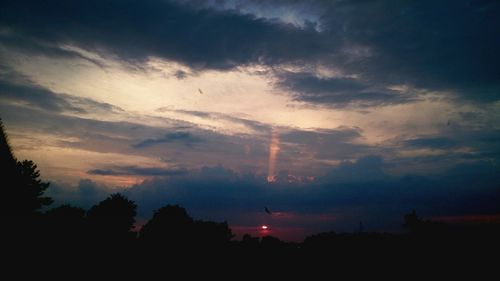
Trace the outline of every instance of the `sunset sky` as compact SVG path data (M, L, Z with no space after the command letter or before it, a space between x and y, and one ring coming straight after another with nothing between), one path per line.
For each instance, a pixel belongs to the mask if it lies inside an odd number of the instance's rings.
M52 183L48 193L57 200L55 205L67 203L87 208L114 192L122 192L139 205L139 225L149 218L154 210L166 204L181 204L195 218L227 221L236 233L264 234L261 225L269 226L265 233L292 240L321 231L356 231L361 221L366 231L401 231L402 216L414 209L423 217L454 221L500 219L500 2L466 0L446 1L253 0L171 1L164 0L2 1L0 5L0 113L16 158L35 160L44 179Z

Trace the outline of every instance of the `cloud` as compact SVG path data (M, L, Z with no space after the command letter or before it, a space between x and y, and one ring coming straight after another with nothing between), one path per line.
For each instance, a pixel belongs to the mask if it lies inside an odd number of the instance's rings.
M457 147L458 143L454 140L446 137L436 137L432 138L419 138L407 140L404 142L406 146L418 148L427 148L444 149Z
M124 61L140 64L153 56L176 61L198 70L210 69L227 70L241 65L264 64L269 66L290 65L306 66L325 65L340 69L347 75L362 78L364 86L349 79L314 80L312 76L294 77L284 80L299 94L297 98L306 101L342 106L352 103L364 105L393 104L408 102L413 99L386 90L391 85L411 85L418 88L443 91L452 91L469 100L485 102L497 101L500 97L500 84L497 66L500 62L500 55L496 51L500 36L498 29L500 4L493 2L473 2L466 0L455 1L453 6L446 3L399 1L396 5L390 1L281 1L269 3L262 1L239 1L237 5L224 4L218 8L206 1L147 1L79 1L53 0L43 4L33 1L4 1L0 15L0 24L4 30L0 41L14 49L25 46L51 56L60 51L66 55L76 55L68 50L57 50L57 46L72 45L107 56L119 57ZM306 17L286 23L286 15L303 15ZM177 73L180 80L185 74Z
M369 145L364 144L360 141L363 137L361 128L341 126L335 129L298 130L300 129L290 130L284 129L280 134L281 149L280 154L280 159L285 163L289 163L305 157L311 157L316 160L337 160L356 159L361 155L373 153L376 148Z
M308 143L313 142L319 140L324 141L326 137L326 139L333 139L339 142L349 142L362 136L362 132L359 128L351 127L341 126L335 129L327 129L305 130L301 130L297 129L293 130L287 130L279 135L285 140L292 142Z
M189 132L181 131L175 132L170 132L164 135L163 137L155 139L147 139L136 144L133 144L132 147L139 149L148 147L159 144L166 143L182 143L187 146L190 147L202 140L198 137L193 135Z
M311 214L336 215L337 221L323 221L312 226L324 230L353 230L348 227L361 220L374 229L383 229L389 226L399 229L404 214L415 208L424 217L447 214L467 214L496 213L500 211L496 203L500 196L498 169L485 162L475 162L459 166L434 176L426 177L409 174L402 177L391 176L383 172L385 164L381 157L371 156L349 163L343 163L315 181L311 182L290 182L282 179L269 185L265 180L265 175L241 174L229 169L219 166L190 170L188 174L162 179L154 179L137 185L126 191L127 195L138 202L140 215L147 216L154 210L166 204L181 204L197 217L224 220L228 220L230 224L245 225L258 222L259 213L265 214L262 209L266 206L278 212L300 215ZM303 226L308 222L281 221L277 220L272 222L284 226ZM468 184L471 179L475 186ZM385 217L384 221L380 221L380 216ZM465 169L468 173L460 173Z
M315 41L309 41L318 60L303 60L313 64L320 62L341 69L347 74L356 75L363 78L369 84L383 85L406 84L421 88L435 90L454 91L462 97L472 101L485 102L497 101L500 97L500 84L497 66L500 62L500 56L496 51L499 42L500 32L496 27L500 24L500 20L496 16L500 10L500 4L495 1L478 1L458 0L451 6L446 2L426 2L400 1L396 4L389 0L375 1L312 1L238 1L236 5L229 2L217 5L243 13L252 13L267 19L274 18L282 19L290 15L301 15L304 22L313 15L318 33ZM314 48L329 39L332 43L325 48ZM213 7L210 1L195 1L198 6L202 3L209 7Z
M500 20L495 16L500 10L500 4L491 2L487 4L477 1L464 1L454 1L453 6L446 2L425 2L399 1L396 5L391 1L320 1L323 6L322 23L325 33L344 42L344 54L340 59L343 70L353 73L359 73L366 79L380 83L399 84L411 84L419 87L437 90L451 90L456 91L468 99L478 101L494 101L500 99L498 67L500 57L495 50L499 43L499 31L496 27Z
M287 90L292 91L296 100L304 101L317 104L330 105L334 107L343 107L351 105L361 107L368 107L382 105L391 105L405 103L418 100L418 97L404 94L384 88L377 89L366 84L358 79L342 77L332 78L320 78L311 73L279 73L280 81L276 84L281 88Z
M177 70L179 71L176 71L174 75L177 79L181 80L187 77L187 73L181 70Z
M85 111L82 108L74 106L61 96L54 93L41 87L33 85L17 85L1 80L0 81L0 99L21 102L26 104L32 106L46 110L57 112L66 111L72 111L81 113Z
M359 158L355 161L342 161L335 169L331 169L323 179L321 179L324 184L328 185L342 183L365 182L381 181L390 179L389 175L385 173L384 169L386 165L383 158L379 156L370 155Z
M390 166L379 156L373 155L349 162L345 161L312 181L289 181L288 178L277 177L277 181L270 184L265 180L265 174L243 173L221 166L208 166L186 170L171 177L155 177L126 189L113 189L86 179L81 180L75 188L53 183L49 189L49 195L54 197L57 203L68 203L87 208L97 203L113 192L122 192L139 205L139 220L145 220L151 217L153 211L167 204L181 204L196 218L223 221L228 221L231 226L255 226L261 224L261 220L265 219L274 227L296 227L307 228L310 232L327 231L352 231L361 219L369 230L399 230L402 224L402 216L414 209L423 217L492 214L499 213L498 200L500 200L500 173L494 164L484 161L477 161L456 165L446 171L428 176L421 176L410 173L402 176L392 176L386 173L385 169ZM95 173L115 175L125 173L141 173L147 171L155 175L157 170L142 169L135 166L118 166L107 169L96 169ZM265 206L282 215L269 218L264 211Z
M23 2L7 1L3 6L0 16L0 24L9 27L12 33L40 40L58 42L59 44L70 43L89 49L111 53L129 61L140 61L155 56L182 62L194 68L228 69L242 64L254 63L258 61L272 63L314 57L316 53L309 51L309 41L315 42L316 48L324 49L330 42L321 39L313 29L298 29L290 25L259 19L249 14L244 15L231 12L206 9L194 9L188 5L183 5L166 1L144 1L140 3L133 1L93 1L77 2L51 1L42 5L36 1ZM60 22L67 23L61 26Z
M127 166L118 166L110 169L92 169L86 172L89 174L106 176L127 175L150 176L171 176L182 175L187 173L187 169L178 169L154 167L149 167Z
M183 114L193 116L200 118L212 120L221 120L226 121L237 124L242 125L250 129L255 131L255 133L260 133L269 134L271 131L271 125L260 122L253 120L232 116L232 115L215 112L211 112L195 110L189 110L173 109L166 107L162 107L155 110L161 112L170 112Z
M110 194L117 191L110 188L104 185L101 185L89 179L80 179L76 186L72 186L62 183L52 182L46 192L48 196L52 197L55 201L54 207L60 204L69 204L87 209L105 199Z
M0 99L10 102L19 103L42 110L53 112L69 112L81 114L89 113L116 112L124 111L121 108L107 103L98 102L92 99L70 95L62 93L56 93L48 89L31 82L28 78L20 74L5 67L0 66Z
M100 62L85 56L78 52L62 48L55 42L43 39L43 38L34 39L33 37L29 37L14 33L12 30L5 26L0 29L0 48L5 49L5 48L13 50L19 53L28 54L38 56L42 55L47 56L61 58L80 58L93 63L101 67L104 67ZM2 57L5 54L1 54Z

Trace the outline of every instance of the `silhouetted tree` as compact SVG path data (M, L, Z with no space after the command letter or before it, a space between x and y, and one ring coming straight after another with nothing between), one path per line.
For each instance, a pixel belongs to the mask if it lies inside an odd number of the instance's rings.
M6 172L12 172L16 169L15 168L16 161L12 153L4 127L1 118L0 121L0 168L2 168L2 176L6 176L10 175Z
M249 234L244 234L241 241L242 245L246 248L255 249L259 246L259 238L257 237L253 237Z
M1 210L0 214L4 216L30 216L39 215L38 211L43 207L49 205L54 201L49 197L42 196L50 184L47 182L43 182L40 178L40 172L34 162L29 160L17 161L12 153L3 125L0 119L0 147L1 177L3 184L3 188L2 192L5 199L1 205Z
M269 250L279 250L285 246L286 244L286 243L275 237L271 236L264 236L263 238L262 236L261 243L262 247Z
M442 238L449 234L449 227L444 223L436 221L428 220L423 220L417 216L416 212L413 209L412 213L408 214L404 216L404 222L405 220L404 226L408 229L414 234L418 234L420 236L426 236L426 239L429 239L430 237L437 238Z
M27 212L37 211L43 207L52 204L53 200L49 197L44 197L43 194L49 186L49 182L43 182L40 178L40 172L37 168L37 165L33 161L29 160L25 160L21 162L17 162L17 167L20 174L20 193L21 197L18 202L20 207Z
M149 244L152 243L159 245L178 246L186 246L193 236L194 223L192 218L190 217L185 209L177 205L167 205L154 212L153 218L148 221L142 228L140 232L140 236L141 240Z
M82 225L85 219L85 210L81 208L75 207L68 204L64 204L60 206L49 210L45 213L46 219L51 221L55 224L60 225L64 227L71 227L76 225L78 226Z
M410 231L414 231L418 228L422 221L417 215L415 210L412 210L412 212L404 216L404 227L410 230Z
M60 243L61 239L66 241L70 240L74 240L78 239L83 236L84 232L85 222L85 210L81 208L71 206L67 204L65 204L58 207L52 209L46 212L45 215L46 226L48 230L47 233L51 236L48 238Z
M88 212L87 215L88 224L92 235L100 237L104 239L118 239L130 238L132 235L131 230L135 222L135 220L137 205L132 201L128 199L124 196L118 193L111 195L107 198L91 208Z
M226 222L221 223L209 221L202 221L200 220L195 222L194 226L195 236L197 243L203 246L217 247L226 246L234 236L231 230Z

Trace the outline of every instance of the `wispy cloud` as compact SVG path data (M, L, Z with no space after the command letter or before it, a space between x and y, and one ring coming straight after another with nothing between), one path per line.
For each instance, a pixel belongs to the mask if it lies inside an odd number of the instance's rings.
M125 175L152 176L172 176L188 174L186 169L171 168L151 167L125 166L117 166L112 168L104 169L92 169L86 172L89 174L96 175L108 176Z
M159 144L168 143L181 143L188 147L192 147L193 145L202 141L202 139L198 137L193 135L189 132L181 131L176 132L170 132L166 134L162 137L154 139L147 139L136 144L133 144L132 147L139 149L148 147Z

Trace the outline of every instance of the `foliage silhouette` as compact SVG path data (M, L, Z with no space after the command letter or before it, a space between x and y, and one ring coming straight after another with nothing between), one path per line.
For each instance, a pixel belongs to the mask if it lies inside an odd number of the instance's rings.
M20 194L22 198L26 198L25 204L20 204L19 206L28 213L31 212L40 210L43 207L52 204L53 200L49 197L44 197L43 194L49 186L49 182L43 182L40 178L40 172L37 168L37 165L33 161L29 160L24 160L21 162L17 162L17 167L20 174Z
M435 237L439 237L447 234L450 230L444 223L427 220L422 220L417 214L414 209L412 212L404 216L404 222L403 226L409 230L413 235L430 235Z
M234 236L234 235L226 222L221 223L209 221L203 221L199 220L194 223L194 230L195 236L194 238L197 244L201 246L220 247L227 246L230 241Z
M8 171L12 173L15 169L16 161L11 150L11 148L3 124L2 120L0 118L0 167L2 170L2 174L5 176L13 175L8 173Z
M53 201L50 197L42 196L49 186L49 182L43 182L40 178L40 172L34 162L29 160L17 161L13 154L9 144L7 136L4 130L4 127L0 119L0 159L2 181L4 182L3 194L4 198L9 198L1 204L0 214L3 216L28 217L34 217L39 215L39 211L42 207L50 205Z
M128 199L124 196L118 193L111 195L107 198L91 208L87 213L87 218L89 230L91 235L100 237L107 240L112 239L118 240L123 239L129 239L133 234L131 231L135 222L135 220L137 205L132 201Z
M45 219L48 237L47 240L51 240L59 243L62 241L73 243L77 240L84 240L86 218L84 209L65 204L49 210L45 214Z
M418 227L418 225L422 223L422 220L417 215L415 210L412 210L412 212L404 216L404 227L410 230L411 231L415 231Z
M244 234L241 241L242 245L247 248L256 248L259 244L259 238L257 237L253 237L249 234Z
M194 222L185 209L177 205L168 205L156 211L153 216L142 228L140 232L140 239L147 244L154 244L158 246L185 247L190 242L194 235Z
M66 226L70 226L74 224L78 224L79 225L84 223L85 217L85 210L81 208L72 206L68 204L64 204L60 206L49 210L45 213L46 219L58 224Z

